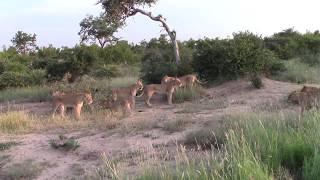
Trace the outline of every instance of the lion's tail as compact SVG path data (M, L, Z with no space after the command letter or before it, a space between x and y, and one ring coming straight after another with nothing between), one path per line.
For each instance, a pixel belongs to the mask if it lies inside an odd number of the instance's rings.
M204 84L208 83L208 81L202 82L197 79L199 78L195 78L196 82L203 85Z

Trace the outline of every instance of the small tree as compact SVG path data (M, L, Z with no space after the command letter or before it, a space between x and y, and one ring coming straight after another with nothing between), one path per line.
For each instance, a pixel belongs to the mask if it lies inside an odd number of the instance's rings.
M24 32L20 31L18 31L15 35L11 41L13 44L13 45L17 50L20 54L26 54L34 51L36 47L36 34L28 34Z
M94 43L98 42L102 49L103 48L105 47L107 43L111 43L117 41L118 39L113 35L121 25L118 23L106 23L103 17L104 16L94 17L91 15L81 20L80 25L81 29L79 33L81 40L81 42L86 42L91 41L89 42Z
M157 0L99 0L99 4L100 2L105 10L106 18L107 22L119 22L124 23L127 18L135 15L138 13L142 14L150 18L151 20L160 22L168 34L171 40L174 50L175 58L177 65L180 61L180 56L178 43L176 39L176 33L175 31L170 29L167 23L165 18L161 15L155 16L153 16L151 12L148 12L137 7L151 6L157 2Z

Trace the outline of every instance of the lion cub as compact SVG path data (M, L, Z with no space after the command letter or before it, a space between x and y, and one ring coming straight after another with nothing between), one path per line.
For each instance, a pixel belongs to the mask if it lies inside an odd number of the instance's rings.
M112 89L112 97L113 101L115 101L119 98L122 98L135 97L140 89L140 92L143 88L143 84L141 79L140 79L136 81L136 83L128 87L124 87L116 88ZM135 105L135 101L133 101L132 103L133 109Z
M74 114L76 119L80 119L80 115L83 104L85 102L90 105L91 104L93 103L91 92L87 91L81 92L70 92L66 93L64 92L56 91L52 93L52 97L53 111L52 117L54 117L57 110L60 106L60 113L63 118L64 116L65 111L64 113L66 107L73 107L74 111Z
M164 82L161 84L150 84L145 86L143 90L143 94L140 96L144 95L145 97L145 102L148 107L152 107L150 100L154 93L165 93L167 96L167 101L170 106L172 103L172 95L176 87L181 87L182 84L179 78L175 78L170 81Z
M133 105L134 101L134 97L131 96L131 97L116 99L118 100L109 99L101 101L100 105L104 107L105 108L110 109L112 113L113 113L121 111L126 115L130 116L132 113Z
M204 84L207 82L203 82L199 81L195 74L190 74L188 75L187 75L180 77L179 78L182 84L182 87L192 87L194 86L196 82L200 84ZM174 77L170 77L166 75L162 78L161 83L163 83L174 80L175 79Z

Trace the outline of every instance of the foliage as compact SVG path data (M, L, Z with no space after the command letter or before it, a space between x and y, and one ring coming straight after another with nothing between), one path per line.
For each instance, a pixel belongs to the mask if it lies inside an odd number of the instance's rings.
M28 34L24 32L20 31L18 31L15 35L15 37L10 41L12 42L14 47L16 48L19 53L24 54L34 51L34 50L36 46L36 34Z
M181 47L182 53L180 65L176 65L173 58L173 53L171 47L171 45L167 39L165 35L161 35L158 39L151 39L150 42L145 45L145 53L141 60L142 64L141 69L142 79L150 83L160 83L162 77L166 75L171 76L180 76L192 73L193 72L192 61L193 57L192 56L192 52L193 52L191 48L185 47L181 43Z
M251 78L251 84L252 84L254 88L259 89L261 89L263 87L263 83L260 76L257 74L253 74Z
M94 68L91 74L92 74L92 76L100 78L111 78L120 76L121 74L119 69L118 66L114 65L109 65L107 66L105 65L101 67Z
M118 1L110 0L99 0L99 1L106 12L106 20L109 22L123 22L130 16L134 15L136 13L135 10L134 12L135 8L140 7L149 6L149 7L157 2L157 0L122 0Z
M70 82L74 82L78 77L85 74L89 72L89 68L96 62L97 58L97 54L94 52L90 51L90 48L86 46L77 46L71 49L67 48L63 49L61 53L61 58L62 56L63 60L56 60L51 62L47 67L48 78L51 80L59 80L63 77L65 73L69 72L71 75Z
M112 43L118 40L118 38L114 37L113 33L117 32L117 29L121 27L119 23L106 23L104 18L102 15L98 17L94 17L91 15L92 16L88 16L81 21L80 24L81 29L79 33L77 34L79 34L81 38L81 42L89 42L95 43L97 40L101 48L105 47L107 43Z
M74 151L75 150L80 147L80 144L73 138L69 138L63 135L59 135L58 139L51 139L49 142L52 148L53 147L55 149L62 149L67 151L72 150Z
M275 57L272 52L265 48L262 38L258 36L248 32L242 32L233 34L233 39L221 39L223 40L215 39L208 39L200 40L196 43L194 57L194 67L195 71L199 73L199 75L209 80L214 80L223 77L227 79L231 79L239 77L247 74L254 73L270 73L270 70L274 63L279 63Z
M35 85L41 85L45 78L45 72L40 70L33 70L35 71L31 71L28 73L6 71L0 75L0 89L3 89L11 87L23 87Z

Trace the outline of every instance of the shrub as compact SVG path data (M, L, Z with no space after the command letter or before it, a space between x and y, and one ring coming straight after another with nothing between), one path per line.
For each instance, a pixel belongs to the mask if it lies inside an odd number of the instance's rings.
M120 71L118 67L119 66L113 65L103 65L105 66L95 68L92 73L92 74L94 77L103 78L103 77L108 78L117 77L121 75Z
M273 64L278 62L273 53L269 50L264 47L264 43L261 37L248 32L241 32L233 35L233 39L222 39L224 40L214 39L215 40L208 39L200 40L196 43L194 57L194 67L195 71L197 71L199 75L209 80L214 80L218 79L222 77L225 79L232 79L237 78L244 75L255 72L260 73L270 73L271 69L274 65ZM273 70L277 70L275 67Z
M25 74L20 73L16 72L9 72L7 71L0 75L0 89L3 89L9 87L23 87L27 85L26 78Z
M174 63L169 59L167 59L167 56L162 53L161 50L154 49L149 52L143 57L142 62L141 75L142 73L142 79L148 83L160 83L163 76L167 75L171 76L175 76L176 74L176 67Z
M316 53L316 54L309 52L305 52L304 54L300 55L300 58L301 62L305 63L311 66L314 65L319 65L320 63L320 53Z
M80 144L73 138L69 138L63 135L59 135L58 139L51 139L49 142L52 148L53 147L55 149L62 149L67 151L71 150L75 150L80 147Z
M27 72L28 70L27 66L25 66L25 65L18 62L16 62L12 61L14 62L9 62L5 63L5 71L17 72L22 73Z
M0 75L0 89L4 89L10 87L24 87L29 86L38 85L42 84L45 80L45 71L41 70L34 70L27 73L13 72L7 71Z
M254 88L259 89L260 89L264 86L263 85L261 78L258 74L254 74L253 76L252 74L251 80L251 84L252 84Z

